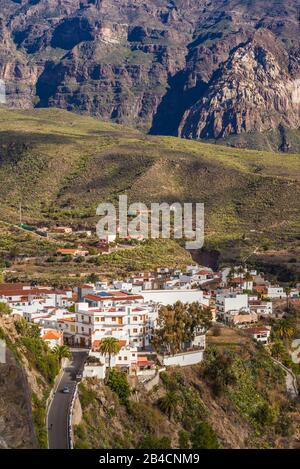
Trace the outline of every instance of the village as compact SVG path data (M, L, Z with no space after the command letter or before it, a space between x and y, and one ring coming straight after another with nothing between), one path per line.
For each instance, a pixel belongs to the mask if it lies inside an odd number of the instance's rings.
M154 272L142 272L130 275L125 279L116 279L111 282L97 281L93 283L81 284L74 288L60 289L43 285L0 284L0 301L10 308L11 314L16 320L29 322L39 327L41 337L51 349L63 347L82 349L89 353L80 377L94 377L104 380L108 369L117 368L145 383L155 377L160 369L170 366L185 366L201 363L206 347L208 330L217 336L223 328L238 330L251 339L267 347L272 341L272 326L283 320L290 308L300 307L300 283L291 288L270 283L261 272L241 266L226 267L216 272L209 268L194 264L182 269L159 268ZM175 322L175 314L195 314L195 325L179 344L171 341L167 321Z

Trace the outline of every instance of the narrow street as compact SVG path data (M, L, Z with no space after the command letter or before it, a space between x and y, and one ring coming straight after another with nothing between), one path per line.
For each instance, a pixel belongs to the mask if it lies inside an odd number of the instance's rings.
M87 352L81 350L77 351L72 350L73 359L69 366L65 370L59 382L49 409L47 418L48 430L49 449L67 449L70 447L69 436L69 430L68 426L70 409L76 385L76 375L82 371L85 360L87 356ZM65 385L70 389L70 393L66 394L62 392Z

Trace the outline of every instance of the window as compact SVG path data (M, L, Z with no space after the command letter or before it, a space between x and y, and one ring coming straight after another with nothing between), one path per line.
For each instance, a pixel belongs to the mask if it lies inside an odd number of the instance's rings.
M116 317L112 317L112 321L115 322L116 322Z
M103 317L101 317L101 322L104 322L105 320L105 318Z
M96 317L95 320L97 322L99 322L99 317Z
M126 355L124 358L124 361L127 361L128 359Z
M134 316L133 319L133 321L137 321L138 319L138 317Z
M138 331L139 330L135 328L134 330L133 328L133 333L137 333Z

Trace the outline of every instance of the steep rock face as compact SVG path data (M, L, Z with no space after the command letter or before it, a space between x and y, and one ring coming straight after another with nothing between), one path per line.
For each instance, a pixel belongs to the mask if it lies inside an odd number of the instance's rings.
M256 131L262 132L284 125L291 128L298 128L300 124L300 80L289 73L289 56L281 44L277 41L272 33L266 30L258 30L247 44L236 49L221 68L217 76L213 79L203 97L186 112L180 126L180 135L190 138L216 138L225 137L231 134Z
M294 129L299 127L298 91L300 75L300 0L271 1L267 4L262 0L247 2L240 0L155 0L148 2L141 0L44 0L37 1L21 0L2 0L0 18L0 79L5 80L8 104L13 107L56 106L140 127L155 134L179 135L188 138L220 138L228 135L288 127Z
M0 364L0 388L1 392L0 399L0 449L15 448L32 448L36 447L36 441L32 422L31 407L28 385L27 381L21 367L17 363L12 353L8 350L6 354L6 364Z

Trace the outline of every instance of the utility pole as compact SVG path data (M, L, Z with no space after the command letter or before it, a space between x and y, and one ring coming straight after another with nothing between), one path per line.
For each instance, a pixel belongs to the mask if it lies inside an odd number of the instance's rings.
M19 207L19 213L20 227L22 224L22 203L20 200Z

